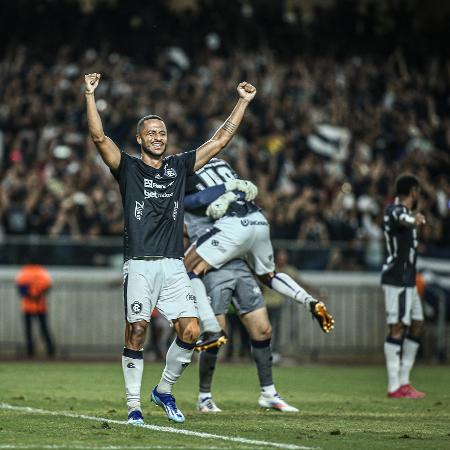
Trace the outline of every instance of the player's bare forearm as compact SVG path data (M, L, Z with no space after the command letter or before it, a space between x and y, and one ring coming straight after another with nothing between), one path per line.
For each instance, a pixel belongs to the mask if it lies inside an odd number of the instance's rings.
M107 166L114 170L119 167L121 157L119 148L115 144L113 141L104 134L102 122L95 101L94 92L100 80L100 74L90 74L85 76L85 92L87 116L88 126L91 137L99 152L103 160Z
M87 118L89 131L92 139L95 144L103 142L106 138L104 133L102 124L100 116L97 109L95 99L93 91L92 93L85 93L87 113Z
M197 170L204 166L207 162L218 154L231 140L236 133L239 126L242 121L246 109L251 100L253 99L256 93L256 89L249 83L243 82L238 87L238 92L240 97L231 114L227 119L215 133L211 139L197 149L196 158L195 170Z

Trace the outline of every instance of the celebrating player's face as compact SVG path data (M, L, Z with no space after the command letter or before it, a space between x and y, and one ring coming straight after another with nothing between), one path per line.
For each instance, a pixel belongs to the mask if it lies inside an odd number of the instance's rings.
M154 157L161 156L165 152L167 140L167 132L165 124L161 120L155 119L150 119L145 121L137 138L138 143L140 144L143 151L149 154Z

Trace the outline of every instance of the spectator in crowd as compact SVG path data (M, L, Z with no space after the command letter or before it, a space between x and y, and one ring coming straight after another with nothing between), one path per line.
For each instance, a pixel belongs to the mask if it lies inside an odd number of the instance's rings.
M230 99L223 96L243 76L261 87L259 97L244 127L226 155L243 177L256 183L260 189L259 201L272 225L273 239L313 240L317 246L341 241L345 248L332 247L323 266L336 269L377 268L381 259L375 240L379 239L381 215L385 205L392 200L388 188L401 170L417 173L423 186L428 223L421 232L422 251L438 256L449 252L450 146L450 77L447 63L432 56L426 67L410 62L398 49L384 59L381 65L377 56L292 56L289 60L277 59L275 50L265 47L244 58L239 47L224 53L208 50L190 54L178 48L161 49L151 66L134 63L127 55L90 49L81 54L62 46L51 63L43 63L24 48L17 48L13 56L1 62L0 85L7 86L0 111L0 125L4 149L0 169L0 219L3 232L9 235L41 234L87 241L98 236L119 236L122 232L121 210L118 190L86 137L84 114L77 78L93 66L112 77L104 80L98 94L98 107L102 112L108 132L121 147L133 154L134 124L137 118L153 110L161 111L172 131L170 151L174 152L193 147L216 126L221 111L229 107ZM367 241L374 250L367 254L362 247Z
M52 285L52 278L46 269L42 266L33 262L31 262L21 268L16 278L16 283L21 299L21 310L23 315L26 341L26 349L28 357L33 357L35 354L35 346L33 334L33 320L39 324L40 332L46 346L47 355L52 358L55 353L55 347L49 331L47 314L48 312L47 299L47 295Z

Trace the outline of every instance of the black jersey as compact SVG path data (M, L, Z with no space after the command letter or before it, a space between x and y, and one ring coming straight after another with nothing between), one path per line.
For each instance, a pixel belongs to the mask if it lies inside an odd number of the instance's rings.
M226 161L218 158L213 158L199 170L187 178L186 194L191 194L214 186L221 185L233 179L239 179L238 175ZM227 211L226 215L231 215L241 217L243 217L250 213L257 211L259 208L252 202L248 202L244 200L239 200L231 203ZM192 212L197 215L205 215L206 208L202 208Z
M193 172L196 159L196 151L188 152L169 156L164 159L162 167L158 169L153 168L139 159L122 152L119 168L113 174L120 186L124 211L124 260L148 256L161 256L171 258L179 258L183 256L183 232L184 200L187 176Z
M387 258L382 270L382 275L381 280L383 284L398 286L412 287L416 285L416 280L417 238L417 231L415 225L415 219L410 210L400 203L396 203L388 206L385 211L384 216L384 231L387 247Z

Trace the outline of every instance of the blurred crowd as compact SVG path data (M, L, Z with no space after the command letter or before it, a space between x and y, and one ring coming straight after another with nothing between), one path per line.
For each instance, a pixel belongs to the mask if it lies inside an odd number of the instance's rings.
M237 83L245 79L258 87L258 94L247 113L238 135L223 153L242 177L256 182L260 191L258 202L271 222L272 237L276 240L293 240L319 250L330 241L339 241L355 251L368 267L379 267L383 258L382 223L383 208L393 199L394 178L402 171L411 171L419 176L424 189L420 208L427 216L427 224L422 231L422 251L439 253L450 244L450 64L432 58L424 69L408 63L400 50L383 60L372 57L296 57L281 63L269 49L254 54L238 50L227 56L214 53L195 59L178 47L170 47L160 52L149 65L138 65L130 58L114 52L99 53L91 48L75 59L68 47L61 47L50 66L30 57L22 46L8 59L0 62L0 86L6 86L0 107L0 221L3 235L30 235L69 236L82 242L97 236L120 236L123 230L121 200L115 181L99 157L87 133L83 88L83 74L95 71L103 74L96 96L105 131L123 150L135 155L138 151L135 135L136 122L145 114L154 113L163 117L168 127L170 153L193 149L205 141L226 118L235 102ZM340 268L359 262L346 256L345 250L337 250L320 262L319 267Z
M156 0L146 5L136 0L121 2L95 0L48 2L22 0L0 10L0 239L13 235L69 237L81 244L98 236L120 236L123 230L120 198L115 181L100 160L89 137L84 110L83 74L94 71L103 73L96 97L106 133L128 152L136 155L135 126L141 116L153 112L165 118L169 133L169 151L173 153L197 147L223 122L236 100L235 86L244 79L257 85L258 95L247 114L238 135L224 153L242 177L256 181L260 190L258 201L272 222L272 234L278 246L289 245L289 249L309 247L308 257L293 261L311 264L306 268L379 268L383 257L381 221L384 205L392 200L394 178L401 171L410 170L419 176L423 184L423 199L420 206L429 221L422 231L421 252L448 257L450 245L449 201L450 195L450 67L445 37L450 9L444 2L335 1L273 0Z

